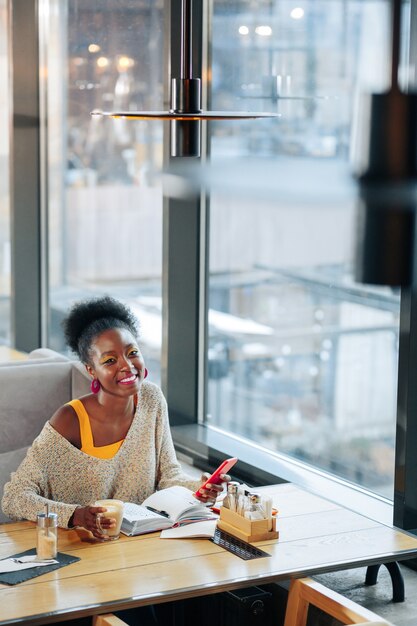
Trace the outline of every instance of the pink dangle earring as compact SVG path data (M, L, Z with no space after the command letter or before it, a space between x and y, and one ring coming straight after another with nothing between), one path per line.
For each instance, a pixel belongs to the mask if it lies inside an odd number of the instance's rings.
M93 379L90 386L92 393L97 394L99 391L101 387L100 383L98 379Z

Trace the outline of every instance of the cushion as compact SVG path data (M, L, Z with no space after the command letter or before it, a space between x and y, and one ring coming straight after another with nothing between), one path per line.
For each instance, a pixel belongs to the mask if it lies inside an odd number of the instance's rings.
M45 359L57 361L66 361L71 360L62 354L51 349L47 348L38 348L33 350L29 353L28 358L30 360L37 359L35 360L41 359Z
M86 394L91 392L90 386L91 382L91 379L82 363L73 360L72 365L71 373L72 399L81 397Z
M41 430L44 424L60 406L72 398L71 383L71 375L72 365L71 361L27 364L23 366L19 365L10 365L6 368L0 368L0 427L2 434L0 441L0 453L30 445Z

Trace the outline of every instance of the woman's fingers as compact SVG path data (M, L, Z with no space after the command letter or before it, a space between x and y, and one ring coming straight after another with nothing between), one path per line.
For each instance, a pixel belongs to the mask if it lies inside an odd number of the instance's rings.
M104 517L103 513L105 513L107 509L103 507L88 506L83 508L83 521L82 526L88 530L97 538L102 539L106 536L105 531L116 526L116 519Z
M224 483L230 482L231 478L228 474L221 474L220 476L221 482L217 484L208 483L203 490L200 487L201 495L197 497L204 502L215 501L224 488ZM210 477L210 473L204 472L201 477L202 483Z

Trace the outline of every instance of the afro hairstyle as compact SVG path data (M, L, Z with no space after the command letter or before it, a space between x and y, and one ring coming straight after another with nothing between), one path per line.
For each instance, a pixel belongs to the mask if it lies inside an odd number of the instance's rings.
M107 330L115 328L126 328L137 340L139 333L138 322L132 311L118 300L106 295L102 297L76 302L71 308L62 324L67 345L75 352L83 363L91 363L90 351L92 343L95 337Z

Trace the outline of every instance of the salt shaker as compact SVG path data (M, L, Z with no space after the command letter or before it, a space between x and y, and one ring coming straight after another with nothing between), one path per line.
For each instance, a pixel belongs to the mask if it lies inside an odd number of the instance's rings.
M37 513L37 544L36 546L37 558L41 560L52 560L56 558L57 554L57 514L53 513Z
M233 511L236 511L236 504L237 494L239 483L235 481L230 481L227 485L227 491L226 495L223 500L223 506Z

